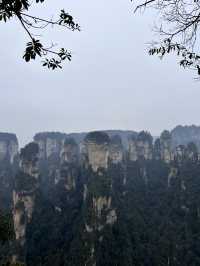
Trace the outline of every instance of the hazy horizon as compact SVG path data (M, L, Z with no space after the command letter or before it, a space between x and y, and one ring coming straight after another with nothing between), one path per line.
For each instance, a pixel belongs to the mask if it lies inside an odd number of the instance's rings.
M84 131L67 131L69 132L59 131L52 130L48 131L38 131L33 134L26 142L23 142L23 139L14 132L0 132L1 133L16 134L17 139L18 139L20 149L21 148L30 142L34 140L34 136L38 133L56 133L73 134L86 134L93 131L127 131L131 131L139 133L141 131L146 131L145 129L136 130L132 129L119 129L121 128L111 129L107 128L107 129L102 128L100 129L91 129ZM153 137L154 139L160 136L161 134L164 130L168 130L170 131L174 129L175 127L179 126L195 126L200 127L199 125L196 125L192 124L190 125L177 125L174 127L169 129L170 128L164 128L157 134L152 134L152 131L148 130L147 130Z
M55 28L44 31L44 40L52 41L71 50L73 57L71 63L66 62L62 71L51 72L41 67L40 61L27 64L22 60L25 44L29 40L24 31L17 22L0 23L1 39L4 40L0 43L2 71L0 75L1 83L0 111L2 115L1 120L0 132L11 132L16 133L21 146L30 141L35 133L43 131L78 132L107 129L116 129L140 131L147 130L153 135L159 135L163 129L171 129L180 124L185 125L200 124L199 116L200 108L199 102L200 96L199 82L194 81L195 72L185 70L179 67L175 57L171 56L161 61L156 57L149 57L147 51L147 44L155 37L151 29L155 19L149 9L144 13L133 14L134 6L130 1L106 1L96 2L88 0L67 1L61 0L56 2L52 0L47 3L37 5L41 16L48 18L57 13L62 8L71 13L82 27L81 33L62 30ZM30 13L35 14L34 10Z

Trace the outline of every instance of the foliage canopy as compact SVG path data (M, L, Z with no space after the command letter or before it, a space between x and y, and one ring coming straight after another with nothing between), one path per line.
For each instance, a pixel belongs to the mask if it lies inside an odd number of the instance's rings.
M26 62L29 62L36 59L36 57L40 57L44 58L43 65L53 70L57 68L62 68L62 62L67 59L71 62L71 52L64 48L62 48L56 52L54 44L47 46L41 42L41 40L35 38L35 34L31 31L35 30L39 31L40 35L41 31L49 26L56 26L63 27L72 31L80 31L80 26L74 21L73 17L62 9L57 19L47 19L43 18L30 14L29 10L31 6L37 4L41 4L46 0L36 0L32 1L28 0L0 0L0 21L5 23L9 20L16 18L23 28L28 36L30 40L27 44L23 57ZM53 58L49 57L52 53Z

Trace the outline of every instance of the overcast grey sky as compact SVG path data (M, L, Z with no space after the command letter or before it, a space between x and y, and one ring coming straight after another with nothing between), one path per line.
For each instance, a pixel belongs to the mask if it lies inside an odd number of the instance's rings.
M194 80L195 73L181 69L174 58L170 58L163 60L148 56L146 43L150 42L154 36L151 30L155 17L148 11L142 15L133 13L133 4L128 0L103 0L99 1L89 0L48 0L48 5L39 5L41 15L48 17L56 13L63 7L72 14L80 24L82 29L81 33L74 33L56 28L43 32L43 36L49 43L53 41L71 50L74 58L71 63L66 63L62 71L49 71L41 67L39 63L27 64L21 59L25 43L29 39L17 23L0 24L0 49L1 53L0 92L0 131L16 133L21 144L28 142L37 131L57 131L68 132L87 131L97 129L116 129L149 130L152 134L157 135L165 128L170 129L179 124L200 124L200 83Z

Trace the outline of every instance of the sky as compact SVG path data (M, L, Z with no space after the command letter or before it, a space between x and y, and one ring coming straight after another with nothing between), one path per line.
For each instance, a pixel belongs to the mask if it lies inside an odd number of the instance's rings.
M48 19L55 15L63 8L72 15L81 26L81 32L71 32L62 28L50 28L42 31L41 39L49 45L52 41L62 47L68 48L72 53L72 62L66 62L62 70L53 72L42 67L39 61L27 64L22 60L25 44L30 41L17 20L13 20L6 24L0 23L0 52L1 56L0 81L0 132L7 132L16 133L21 146L30 141L36 132L47 131L77 132L106 129L143 130L148 130L154 135L159 135L163 129L171 129L179 124L188 125L195 124L200 126L200 83L195 80L195 73L179 67L176 57L171 56L162 60L148 55L148 44L156 37L152 29L156 16L149 9L144 13L139 12L135 15L134 10L135 5L130 0L103 0L99 1L87 0L49 0L42 5L37 5L37 9L31 9L30 14L36 14Z

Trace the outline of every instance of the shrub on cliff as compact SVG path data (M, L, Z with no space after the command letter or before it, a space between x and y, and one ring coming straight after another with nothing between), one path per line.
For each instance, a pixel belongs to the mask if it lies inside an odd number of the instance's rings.
M33 142L30 143L23 148L22 147L20 154L20 158L23 159L21 160L32 161L36 159L38 152L39 154L39 149L38 144L37 144Z

